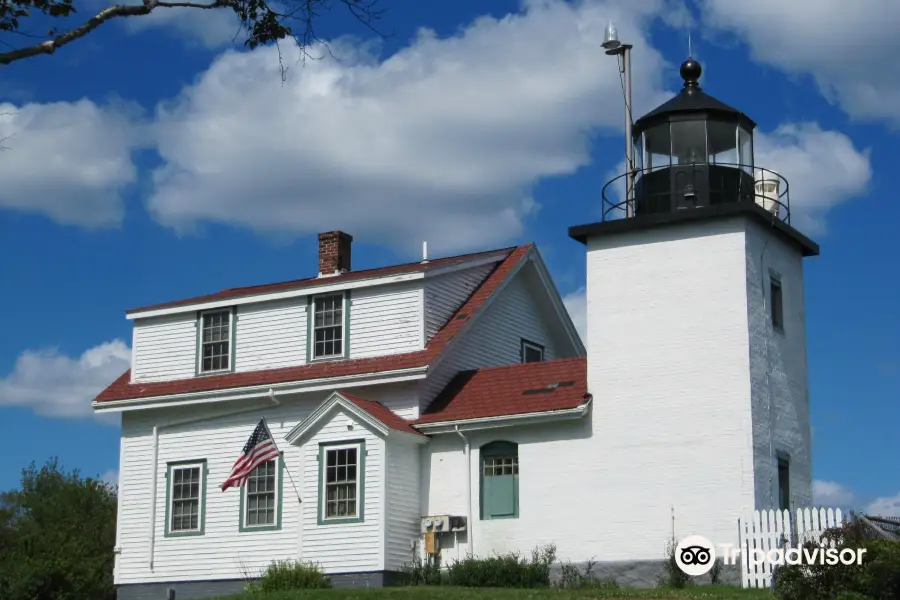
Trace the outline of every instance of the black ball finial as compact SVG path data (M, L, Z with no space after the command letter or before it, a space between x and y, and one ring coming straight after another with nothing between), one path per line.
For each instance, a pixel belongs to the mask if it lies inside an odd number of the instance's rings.
M685 83L685 87L697 87L699 79L702 73L702 68L699 62L696 61L692 58L688 58L681 66L680 73Z

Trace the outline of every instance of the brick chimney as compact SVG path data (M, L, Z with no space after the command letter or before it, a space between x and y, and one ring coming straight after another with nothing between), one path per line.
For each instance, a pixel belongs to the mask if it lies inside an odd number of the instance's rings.
M319 246L319 277L338 274L351 270L351 246L353 239L350 235L340 231L333 231L318 234Z

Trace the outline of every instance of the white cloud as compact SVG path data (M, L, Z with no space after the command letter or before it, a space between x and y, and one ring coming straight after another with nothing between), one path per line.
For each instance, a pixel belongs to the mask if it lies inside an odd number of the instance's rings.
M99 106L88 99L72 103L28 104L17 106L7 103L0 104L0 133L5 149L0 155L0 208L42 213L61 223L92 227L118 226L122 219L124 210L121 194L124 188L136 179L136 171L131 159L131 150L137 144L138 135L132 107L121 105Z
M829 507L852 508L857 502L856 497L850 489L836 482L820 480L815 480L813 483L813 502L816 507Z
M877 498L869 504L866 510L868 514L885 517L895 517L900 518L900 493L893 496Z
M500 244L523 233L527 219L539 208L531 197L531 187L541 178L571 174L589 162L588 143L590 132L619 132L623 118L618 66L598 49L608 20L616 21L621 37L634 43L635 114L640 114L670 96L661 87L664 60L645 38L651 21L658 16L678 24L687 18L678 3L598 1L567 2L545 0L526 2L522 12L499 19L482 17L448 39L423 30L407 47L381 60L372 46L339 39L331 47L340 60L327 58L290 71L287 84L282 87L275 48L223 53L201 77L175 100L159 107L157 117L158 150L164 162L156 172L148 209L158 221L185 233L207 221L247 227L264 234L304 235L335 228L346 229L362 240L412 249L426 238L439 253ZM871 171L866 153L857 150L847 136L809 124L787 124L770 134L759 134L757 143L759 163L782 172L791 182L795 224L812 233L821 232L826 209L865 190Z
M862 2L848 2L844 0L760 0L753 2L742 0L700 0L700 6L707 25L737 36L747 42L754 59L793 74L811 73L822 92L829 100L836 102L851 116L867 119L881 119L900 127L900 63L895 59L900 51L900 36L896 36L896 25L900 20L900 3L893 0L869 0Z
M816 507L833 507L860 511L867 515L887 517L900 517L900 492L893 496L868 499L861 498L846 486L833 481L815 480L813 484L813 502Z
M331 47L340 60L322 59L291 70L282 88L275 48L223 53L200 79L158 112L158 146L165 163L155 174L155 190L147 206L160 222L184 230L206 220L247 226L261 232L307 234L332 228L346 229L360 238L411 247L426 238L440 252L502 242L521 233L524 221L536 208L529 192L538 178L570 174L589 162L588 137L597 127L619 131L623 120L622 95L616 61L604 56L600 47L607 21L616 20L621 37L634 43L635 108L648 109L668 96L660 92L663 58L645 39L650 21L664 5L661 0L637 3L585 1L574 3L550 0L526 2L523 12L500 19L482 17L449 39L424 30L405 48L382 60L374 47L337 39Z
M825 229L824 217L828 209L842 202L865 193L872 175L868 150L858 150L849 137L840 132L823 130L815 123L787 123L780 126L772 133L755 133L754 138L755 164L779 173L788 179L791 211L791 224L808 234L822 233Z
M102 481L112 486L117 486L119 481L119 471L116 469L110 469L101 474L99 478Z
M86 418L94 415L90 405L94 397L128 368L132 352L122 340L113 340L88 349L79 357L73 358L59 353L57 349L29 350L22 353L17 359L12 373L0 380L0 405L24 406L43 416L66 418ZM110 418L103 415L97 417L104 422L118 422L118 418Z
M580 336L583 343L587 345L586 312L586 292L584 287L564 296L563 300L567 310Z
M140 32L157 29L168 29L191 42L196 42L205 47L213 49L237 42L244 43L239 31L240 22L234 12L229 9L204 10L192 8L157 8L149 15L133 18L124 19L123 24L129 32ZM129 1L123 4L136 4L140 2Z

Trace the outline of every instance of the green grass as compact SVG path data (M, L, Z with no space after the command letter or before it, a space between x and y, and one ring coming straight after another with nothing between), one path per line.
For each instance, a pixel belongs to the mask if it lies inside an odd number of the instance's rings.
M268 594L239 595L230 597L226 600L580 600L613 598L642 598L648 600L704 599L709 600L752 600L773 599L768 590L745 590L740 588L724 586L693 586L684 590L654 589L644 590L622 589L586 589L580 590L469 588L438 586L396 587L364 589L301 590Z

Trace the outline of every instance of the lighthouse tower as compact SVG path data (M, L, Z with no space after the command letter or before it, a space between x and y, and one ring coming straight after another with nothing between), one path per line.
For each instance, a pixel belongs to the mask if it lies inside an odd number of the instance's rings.
M819 254L818 246L792 226L787 182L779 175L753 163L753 122L748 116L705 93L700 86L701 64L689 58L681 67L683 91L633 124L634 190L623 200L611 197L616 179L605 187L603 221L569 228L569 236L587 246L587 384L594 399L592 430L603 464L593 488L601 491L590 501L606 514L601 535L616 546L607 558L658 559L666 539L698 534L718 543L737 543L737 518L756 509L804 507L811 503L810 432L802 258Z

